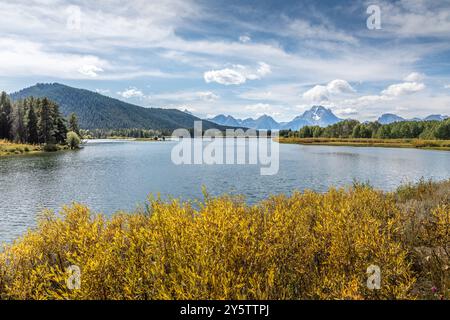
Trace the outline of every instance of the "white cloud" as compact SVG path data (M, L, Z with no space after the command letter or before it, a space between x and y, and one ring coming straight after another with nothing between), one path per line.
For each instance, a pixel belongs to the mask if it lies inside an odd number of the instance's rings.
M237 71L232 69L227 68L225 69L208 71L204 73L204 79L206 83L216 82L220 84L227 85L237 85L242 84L246 82L246 77L241 73Z
M64 53L57 53L46 50L45 46L35 42L8 38L0 38L0 60L8 63L0 63L0 74L3 76L49 76L58 78L81 79L96 77L103 70L110 67L109 62L92 55L84 55Z
M402 83L391 85L386 89L382 91L382 95L388 96L392 96L396 97L411 94L422 90L425 89L425 85L423 83L413 82L405 82L403 83Z
M425 76L424 74L415 72L413 72L411 73L403 79L404 81L409 82L420 82L424 80Z
M347 81L339 79L337 79L328 83L327 87L328 91L332 94L348 93L352 93L356 91L352 88L352 87Z
M243 43L246 43L251 41L251 38L247 35L243 35L239 37L239 41Z
M208 71L204 73L204 79L206 83L216 82L220 84L227 85L239 85L244 83L248 80L258 80L266 76L271 73L271 68L268 64L263 62L259 62L255 71L250 68L242 65L234 65L230 68L224 68L226 69Z
M85 75L91 77L96 77L98 76L98 72L103 72L104 70L94 65L82 65L77 71L83 75Z
M444 88L449 89L450 89L450 84L446 85L445 84Z
M132 98L144 98L145 96L142 91L138 90L137 88L131 87L121 92L117 92L117 94L127 99Z
M259 66L257 70L257 74L261 77L263 77L271 73L271 66L266 63L262 62L259 62Z
M326 86L318 85L316 85L316 86L309 90L304 93L303 94L303 98L313 102L319 102L324 101L329 99L329 92Z
M357 39L350 35L335 29L331 26L327 26L318 24L312 24L308 21L297 19L289 22L286 30L284 31L301 39L311 39L315 41L321 40L324 41L355 43L356 43Z
M447 1L438 2L417 0L413 1L410 0L406 1L400 1L394 2L388 1L384 1L378 4L383 8L382 19L383 29L386 34L392 33L401 37L436 37L449 38L450 22L450 11Z
M325 86L321 85L317 85L303 94L303 98L304 98L312 102L320 102L329 100L331 96L343 94L353 93L356 91L352 87L347 81L339 79L331 81Z
M342 101L342 104L349 106L353 106L364 107L376 105L382 103L386 103L392 101L398 101L398 98L418 92L424 89L425 87L424 83L408 82L396 84L391 85L383 91L378 95L366 95L351 99L346 99Z

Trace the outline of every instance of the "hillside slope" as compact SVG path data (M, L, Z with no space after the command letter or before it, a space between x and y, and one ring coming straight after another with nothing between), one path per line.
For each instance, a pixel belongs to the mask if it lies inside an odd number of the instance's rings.
M51 84L38 84L15 93L11 94L11 98L15 101L31 96L38 97L47 97L59 104L61 112L66 116L73 112L78 115L81 129L117 129L136 128L162 130L174 130L178 128L193 128L194 122L202 120L190 114L174 109L152 108L146 108L131 104L87 90L74 88L56 83ZM216 124L207 121L203 121L203 129L215 128L220 129L224 129Z

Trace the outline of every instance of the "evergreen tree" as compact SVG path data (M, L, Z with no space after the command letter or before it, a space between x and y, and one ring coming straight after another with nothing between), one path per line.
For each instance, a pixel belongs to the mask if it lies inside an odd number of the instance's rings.
M71 113L69 117L69 130L74 132L79 136L81 136L80 133L78 121L78 118L76 114L75 113Z
M65 143L66 138L68 130L67 131L66 121L62 116L59 110L59 106L57 104L51 103L51 109L54 128L54 133L53 135L56 143L61 144Z
M0 139L3 139L12 140L12 122L13 118L12 111L12 105L10 100L6 93L7 92L2 92L0 99Z
M24 106L22 101L22 103L15 104L13 107L14 112L13 113L13 117L12 136L14 140L21 143L25 143L27 140L27 131L25 123L25 110Z
M40 143L50 144L55 142L54 136L55 128L54 124L54 120L52 116L52 107L50 102L47 98L43 98L40 104L39 113L39 121L38 125L39 131L39 139Z
M36 144L39 143L38 122L38 121L33 104L29 106L27 124L28 142L32 144Z

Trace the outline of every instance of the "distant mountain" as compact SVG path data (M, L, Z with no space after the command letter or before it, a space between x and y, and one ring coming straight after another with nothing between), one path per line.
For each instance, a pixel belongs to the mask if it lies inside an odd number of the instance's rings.
M271 117L267 115L264 115L254 120L250 118L246 119L241 122L241 126L248 128L258 129L263 130L278 130L280 127L279 123L277 122Z
M449 118L448 116L438 115L431 115L423 119L425 121L441 121L445 120Z
M248 118L243 120L234 118L231 116L220 115L207 120L222 125L226 125L241 126L247 128L271 130L288 129L297 130L305 126L318 126L325 127L336 123L343 120L335 116L331 110L321 106L313 106L310 110L306 111L300 116L296 117L292 121L280 123L276 121L271 117L267 115L264 115L256 119Z
M431 115L426 117L422 119L417 117L410 119L406 119L397 115L387 113L389 114L383 114L379 119L378 117L378 122L381 124L388 124L397 122L412 121L442 121L448 118L448 116L438 115Z
M131 104L87 90L79 89L56 83L51 84L38 84L15 93L11 94L11 98L15 101L32 96L37 97L46 97L58 104L63 115L67 116L73 112L77 114L79 118L80 127L86 129L117 129L136 128L162 130L174 130L180 128L193 128L194 122L202 120L190 114L174 109L152 108L146 108ZM208 121L203 121L203 129L217 128L217 125Z
M343 120L339 118L329 109L322 106L314 106L309 110L305 111L301 116L295 118L290 122L283 125L283 129L287 129L298 130L305 126L316 126L325 127L339 122Z
M215 117L208 120L214 123L225 126L232 126L237 127L241 125L240 121L237 120L231 116L219 115Z
M390 123L406 121L407 120L403 118L394 114L386 113L388 114L384 114L380 117L379 117L377 121L381 124L390 124Z

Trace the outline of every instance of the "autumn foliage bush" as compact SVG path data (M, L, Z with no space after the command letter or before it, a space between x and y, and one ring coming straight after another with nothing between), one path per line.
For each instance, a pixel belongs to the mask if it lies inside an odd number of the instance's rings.
M448 290L448 271L440 270L440 276L433 280L433 267L442 268L449 260L444 255L448 249L450 206L438 206L417 230L409 225L403 209L399 205L396 195L383 193L366 186L357 186L349 190L333 189L324 194L309 192L274 196L253 206L247 205L243 199L229 196L215 197L206 196L202 203L196 203L150 199L147 208L131 214L119 213L108 219L101 215L94 214L84 206L77 204L64 208L60 214L45 213L36 230L30 232L0 252L0 298L5 299L403 299L420 298L422 293L416 289L418 277L424 277L441 291ZM428 262L433 265L420 264L421 255L415 255L409 232L413 232L437 252ZM381 289L372 291L367 285L367 268L372 265L380 266L381 273ZM81 269L81 288L72 290L67 287L68 269L73 264Z

